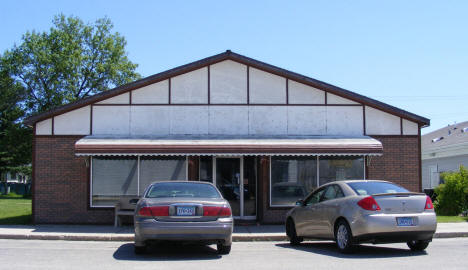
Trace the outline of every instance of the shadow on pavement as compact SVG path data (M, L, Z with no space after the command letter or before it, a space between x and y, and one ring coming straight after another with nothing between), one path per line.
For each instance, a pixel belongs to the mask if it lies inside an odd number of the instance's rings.
M139 261L179 261L202 260L213 260L222 258L222 256L217 254L217 250L216 249L206 245L187 244L175 243L161 243L148 246L146 253L141 255L134 254L134 244L127 243L122 245L114 252L113 257L118 260Z
M403 257L419 256L428 254L425 251L417 252L412 251L409 249L394 248L378 246L368 245L362 245L356 246L355 251L351 254L343 254L339 252L334 242L308 242L299 244L298 246L293 246L288 243L275 244L279 247L293 249L301 251L308 252L340 258L358 259L365 258L367 259L372 258L380 258Z

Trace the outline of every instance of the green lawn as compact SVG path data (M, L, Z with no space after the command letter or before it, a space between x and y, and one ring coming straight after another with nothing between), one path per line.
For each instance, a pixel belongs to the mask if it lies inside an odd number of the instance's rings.
M22 195L18 195L14 193L11 193L7 195L0 195L0 224L31 224L31 216L32 212L31 205L31 198L25 198L24 199Z
M439 223L443 223L460 222L468 222L468 217L452 216L437 216L437 222Z

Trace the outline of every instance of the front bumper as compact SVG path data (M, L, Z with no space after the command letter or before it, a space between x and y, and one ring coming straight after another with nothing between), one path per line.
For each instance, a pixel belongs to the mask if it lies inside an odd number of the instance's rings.
M142 246L146 244L144 243L151 240L160 241L192 241L201 242L209 244L216 243L221 243L224 245L231 245L232 241L233 223L232 218L223 218L216 221L202 222L164 222L153 219L145 219L135 222L135 246Z

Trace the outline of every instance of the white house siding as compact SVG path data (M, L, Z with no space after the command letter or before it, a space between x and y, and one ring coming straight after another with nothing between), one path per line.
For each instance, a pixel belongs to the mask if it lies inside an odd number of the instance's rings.
M363 105L356 102L327 92L327 104L325 104L325 91L272 74L228 60L205 67L131 91L131 97L129 92L56 116L54 123L49 119L36 123L36 135L52 135L52 125L57 135L131 135L209 134L249 135L262 134L295 135L374 135L400 135L400 117L366 106L365 111L365 122L363 118ZM418 127L416 123L403 119L403 135L418 135Z
M419 127L417 123L404 119L402 120L403 128L403 135L418 135Z
M468 155L463 155L447 157L428 159L422 159L422 188L425 189L432 188L436 187L439 183L437 181L440 176L440 173L444 172L455 171L459 170L460 164L468 168ZM431 183L431 168L432 166L435 170L433 178L436 178L434 182L435 183Z
M171 78L171 103L178 104L206 104L208 101L208 71L206 67Z
M36 124L36 131L35 131L37 135L51 135L52 133L52 119L50 118L37 123Z
M247 66L233 61L228 60L210 66L210 101L214 104L247 104Z
M149 85L136 90L132 91L132 104L167 104L169 101L169 80L165 80L160 82Z
M255 104L286 104L286 79L282 77L269 73L253 68L249 68L249 81L250 103Z
M58 116L54 117L54 135L88 135L90 132L90 105L82 108L71 111Z
M289 95L288 99L290 104L325 104L325 92L304 84L300 83L290 80L288 80L288 95Z
M366 118L366 133L370 135L401 135L401 128L400 117L378 110L371 107L365 106Z

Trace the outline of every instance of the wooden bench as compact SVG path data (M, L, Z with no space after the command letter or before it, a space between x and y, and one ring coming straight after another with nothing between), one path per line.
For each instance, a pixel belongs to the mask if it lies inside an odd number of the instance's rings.
M119 198L119 200L115 205L115 213L114 226L116 227L121 226L122 220L121 222L120 216L133 216L135 211L136 203L132 203L129 201L134 199L138 200L140 198L133 196L124 196Z

